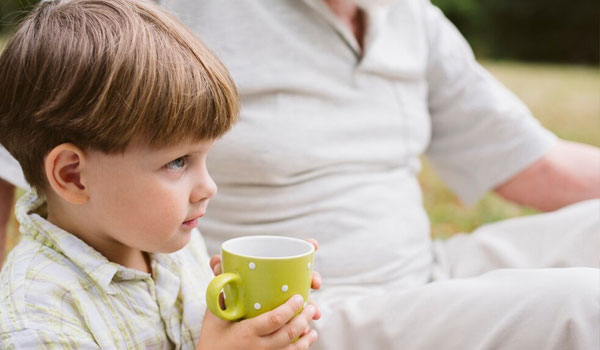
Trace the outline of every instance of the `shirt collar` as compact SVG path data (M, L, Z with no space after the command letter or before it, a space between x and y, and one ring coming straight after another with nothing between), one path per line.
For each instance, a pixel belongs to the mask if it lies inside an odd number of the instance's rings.
M366 30L364 41L364 50L360 46L356 38L347 25L343 24L337 16L333 12L324 0L304 0L304 2L325 20L329 23L345 42L354 52L358 57L365 56L363 51L368 51L369 47L378 33L379 28L384 20L386 15L389 10L389 6L375 7L368 9L362 9L365 11L367 19Z
M21 233L65 256L82 271L96 284L108 294L113 294L118 291L112 284L113 279L122 280L148 278L150 274L126 267L109 261L101 254L76 236L64 230L48 221L38 213L45 209L46 199L32 190L22 196L16 204L16 215L21 227Z

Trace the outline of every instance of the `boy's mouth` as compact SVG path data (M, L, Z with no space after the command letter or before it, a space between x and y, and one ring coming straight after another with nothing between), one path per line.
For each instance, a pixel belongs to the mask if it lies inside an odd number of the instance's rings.
M198 215L197 215L193 218L189 220L184 221L182 224L183 226L191 228L195 228L198 226L198 222L200 218L205 214L202 213Z
M198 218L195 219L186 221L184 221L182 225L189 228L196 228L198 225Z

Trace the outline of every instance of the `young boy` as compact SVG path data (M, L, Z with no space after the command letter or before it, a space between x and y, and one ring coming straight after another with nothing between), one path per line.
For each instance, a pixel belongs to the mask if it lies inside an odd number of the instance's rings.
M19 199L17 214L23 235L21 243L10 254L0 277L0 348L33 349L65 348L72 349L307 349L317 338L307 325L320 314L311 304L296 316L304 301L297 295L278 308L253 319L237 322L224 322L205 310L205 287L213 275L201 236L194 230L216 188L204 164L212 143L232 126L238 112L237 91L224 66L187 29L147 0L59 0L43 2L20 26L0 57L0 141L20 163L28 181L36 189Z

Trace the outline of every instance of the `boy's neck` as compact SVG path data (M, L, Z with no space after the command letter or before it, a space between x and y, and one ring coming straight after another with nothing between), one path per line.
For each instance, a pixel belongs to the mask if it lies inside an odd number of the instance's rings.
M88 218L83 212L78 212L76 208L67 204L66 205L56 198L52 199L49 196L47 205L48 213L47 220L56 226L72 234L80 239L104 256L110 261L117 264L144 272L151 273L151 263L149 254L133 248L126 246L102 233L95 230L94 224L94 218Z

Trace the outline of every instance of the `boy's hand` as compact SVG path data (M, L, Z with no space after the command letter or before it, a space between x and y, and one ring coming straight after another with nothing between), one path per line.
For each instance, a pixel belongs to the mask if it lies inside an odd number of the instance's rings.
M310 304L304 308L300 314L294 317L303 304L303 297L295 295L282 305L273 310L260 315L256 317L238 322L223 321L209 311L205 314L197 350L236 350L240 349L267 350L304 350L314 343L318 337L316 331L310 329L309 324L314 319L318 319L319 312L316 306ZM299 337L298 341L291 342Z
M221 255L213 255L210 260L210 266L216 276L222 273L221 264ZM322 281L321 277L319 273L313 270L312 279L312 283L311 285L312 289L316 290L320 289ZM315 247L315 251L319 250L318 249L318 242L314 239L310 238L306 240Z

